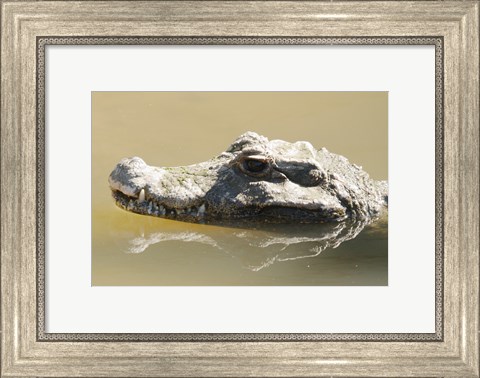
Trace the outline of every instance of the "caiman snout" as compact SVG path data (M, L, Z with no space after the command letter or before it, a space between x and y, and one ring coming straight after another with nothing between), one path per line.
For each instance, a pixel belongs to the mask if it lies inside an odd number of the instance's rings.
M184 220L197 221L204 217L206 208L204 201L205 193L195 181L195 175L188 174L185 167L162 168L149 166L140 157L132 157L121 160L109 176L109 185L117 205L123 209L137 213Z
M121 192L127 196L134 197L138 196L141 190L147 184L146 179L148 175L150 168L140 157L133 157L131 158L125 158L120 161L112 172L109 177L110 188Z

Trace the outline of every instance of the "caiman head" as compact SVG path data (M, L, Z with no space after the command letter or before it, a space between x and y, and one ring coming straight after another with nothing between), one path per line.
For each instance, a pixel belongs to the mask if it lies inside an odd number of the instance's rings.
M140 157L125 158L119 162L109 177L109 182L113 197L120 208L136 213L186 221L204 223L241 220L268 222L297 222L304 223L341 221L347 219L370 219L377 216L387 205L388 189L386 181L373 181L359 166L349 163L345 157L328 152L325 148L317 151L308 141L291 143L280 140L270 140L253 132L247 132L239 137L220 155L202 163L186 166L161 168L147 165Z

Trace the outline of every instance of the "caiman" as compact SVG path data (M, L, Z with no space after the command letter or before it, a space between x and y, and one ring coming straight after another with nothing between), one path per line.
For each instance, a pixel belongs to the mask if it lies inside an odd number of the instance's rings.
M374 181L360 166L351 163L343 156L329 152L324 148L317 150L309 142L301 141L292 143L281 140L270 140L253 132L247 132L239 137L221 154L207 161L192 165L175 167L159 167L149 166L139 157L123 158L109 176L109 183L115 203L121 208L135 213L197 223L214 223L234 221L285 223L310 223L339 222L347 220L360 221L369 221L379 216L388 207L388 186L386 181Z

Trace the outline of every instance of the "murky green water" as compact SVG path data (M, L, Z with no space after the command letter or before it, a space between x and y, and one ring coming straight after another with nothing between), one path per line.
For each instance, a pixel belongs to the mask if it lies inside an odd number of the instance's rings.
M326 225L249 226L225 227L185 223L138 215L121 210L114 205L107 182L108 175L121 157L140 156L150 165L173 166L190 164L206 160L221 152L239 135L248 130L255 131L272 139L308 140L317 148L323 147L347 157L364 168L374 179L387 179L387 92L300 92L214 93L196 92L170 93L166 92L134 93L95 92L92 96L92 285L388 285L388 231L387 216L371 225L352 224Z

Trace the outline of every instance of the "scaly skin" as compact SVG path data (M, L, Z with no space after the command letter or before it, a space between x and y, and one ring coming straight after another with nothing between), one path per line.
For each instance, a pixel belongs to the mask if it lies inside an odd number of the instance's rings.
M109 177L109 182L116 204L123 209L136 213L192 222L213 223L243 220L247 221L316 223L323 222L337 222L347 220L370 220L377 217L388 205L388 184L384 181L373 181L359 166L349 163L345 157L328 152L325 148L317 150L308 142L291 143L279 140L271 140L252 132L247 132L236 139L227 151L212 159L195 165L167 168L150 167L139 157L126 158L119 162Z

